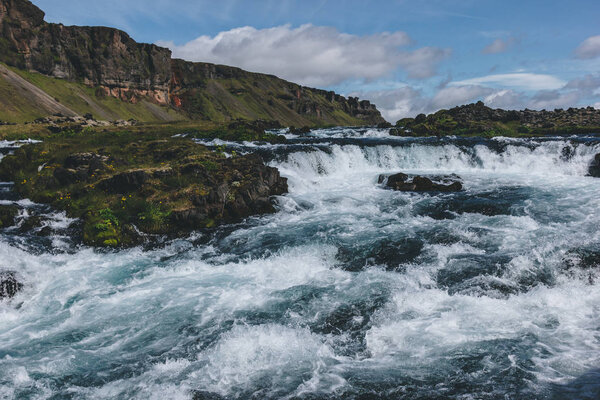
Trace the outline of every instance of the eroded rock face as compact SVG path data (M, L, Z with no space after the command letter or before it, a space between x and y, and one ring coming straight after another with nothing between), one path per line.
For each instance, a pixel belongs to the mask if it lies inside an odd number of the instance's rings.
M590 164L588 172L590 176L596 177L600 177L600 153L595 156L595 157L591 164Z
M6 63L23 69L34 70L43 74L59 78L82 81L89 85L106 88L108 94L127 100L138 94L155 96L157 103L167 103L171 70L170 66L171 50L154 45L137 43L124 32L116 29L101 27L82 27L48 23L44 22L44 12L28 1L24 0L0 0L0 30L5 40L0 44L0 60ZM116 88L117 92L111 93Z
M13 272L4 271L0 271L0 300L7 298L11 298L15 296L17 292L21 290L23 286L16 278Z
M228 159L225 163L224 167L233 172L229 180L221 181L207 173L204 166L191 164L182 167L182 173L195 175L202 180L207 188L205 192L193 195L191 199L193 207L175 211L171 215L172 222L177 226L183 229L191 229L204 226L211 220L220 220L228 222L239 220L249 216L274 212L275 210L269 197L286 193L288 189L287 178L281 177L279 171L275 168L265 166L261 158L257 155L249 155L241 158Z
M459 181L460 177L453 175L454 176L433 177L433 180L427 177L419 176L414 176L411 181L407 174L399 173L390 176L380 175L378 182L394 190L412 192L456 192L462 190L462 183Z

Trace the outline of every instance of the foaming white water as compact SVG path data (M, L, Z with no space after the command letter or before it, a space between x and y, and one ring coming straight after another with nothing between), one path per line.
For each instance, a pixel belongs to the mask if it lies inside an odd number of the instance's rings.
M436 146L421 144L414 144L407 146L398 146L384 145L368 147L361 147L354 145L333 145L330 152L318 149L310 152L298 152L290 154L285 161L272 163L281 170L283 175L290 178L295 190L321 182L323 186L329 186L332 180L340 180L367 173L373 174L398 171L420 173L513 174L547 178L554 176L585 176L591 161L600 150L600 145L581 145L575 146L564 140L539 143L532 148L520 145L508 145L502 152L497 152L484 145L478 145L467 148L452 144ZM566 147L569 153L568 157L563 155Z
M0 239L0 269L14 270L25 288L13 299L0 302L0 398L190 399L194 390L208 391L229 398L357 397L376 393L381 398L402 398L413 393L416 398L490 398L494 394L507 398L546 398L549 383L565 383L596 367L600 361L598 268L578 264L579 249L595 249L600 241L600 181L583 175L598 146L556 141L526 145L518 141L497 151L483 145L374 145L335 145L330 151L292 152L273 162L290 181L290 194L280 198L280 212L254 219L209 237L205 232L152 250L134 249L105 253L74 247L71 254L30 253ZM382 190L376 183L378 174L397 172L460 174L467 190L457 194L429 195ZM460 208L473 201L499 207L491 212ZM64 228L69 221L56 215L55 227ZM575 260L573 266L564 266L566 258Z

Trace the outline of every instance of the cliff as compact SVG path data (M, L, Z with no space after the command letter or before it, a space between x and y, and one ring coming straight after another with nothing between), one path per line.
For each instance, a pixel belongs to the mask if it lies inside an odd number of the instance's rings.
M125 115L113 107L109 110L101 103L104 97L116 98L128 104L141 104L139 114L149 114L153 120L169 120L158 110L154 110L147 103L173 110L183 118L223 121L240 118L247 119L274 119L285 125L327 125L374 124L384 121L375 106L366 101L361 102L353 98L347 99L334 93L300 86L270 75L246 72L238 68L172 59L170 50L155 45L137 43L127 33L113 28L68 26L44 22L44 12L27 0L0 0L0 62L18 69L15 73L34 84L24 72L33 72L81 85L53 93L46 93L61 104L78 108L71 99L61 92L75 93L75 97L88 97L83 101L90 105L89 111L93 113L118 114L119 118L130 116L138 110L134 107ZM21 100L24 110L39 109L52 113L47 107L41 107L31 97ZM15 109L11 114L0 111L0 118L16 120L22 113ZM52 81L48 86L60 86L62 82ZM1 86L11 88L5 77ZM36 111L29 114L40 116L44 112Z
M492 109L481 102L445 109L429 115L420 114L414 118L405 118L398 121L392 133L399 135L420 135L424 136L455 135L480 135L495 136L500 135L507 136L530 135L561 134L600 133L600 111L592 107L582 108L557 109L552 111L542 110L514 110Z

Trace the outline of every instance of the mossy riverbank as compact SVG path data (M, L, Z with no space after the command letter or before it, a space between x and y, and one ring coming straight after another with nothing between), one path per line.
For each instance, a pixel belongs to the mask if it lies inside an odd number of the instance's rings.
M187 137L173 137L172 131L138 131L138 126L131 130L98 132L93 129L46 135L41 143L25 145L3 159L0 165L0 180L15 182L14 189L18 194L35 202L48 204L58 210L65 210L70 217L83 219L82 236L85 244L102 247L126 247L140 243L144 235L156 234L174 236L181 235L196 229L209 228L221 223L237 221L245 217L274 211L269 197L287 192L287 184L276 169L265 166L260 157L253 155L227 157L224 153L210 150ZM264 135L246 130L249 139ZM223 132L234 133L224 129L211 131L217 136ZM202 130L206 136L210 131Z

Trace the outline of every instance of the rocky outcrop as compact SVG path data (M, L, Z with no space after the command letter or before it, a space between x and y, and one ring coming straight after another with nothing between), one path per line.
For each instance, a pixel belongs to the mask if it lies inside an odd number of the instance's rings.
M155 235L182 236L193 230L208 228L224 223L237 222L249 216L275 212L271 197L287 193L287 180L279 175L279 170L265 165L260 156L252 154L242 156L233 154L228 157L220 151L213 151L184 137L173 137L167 133L143 133L121 132L117 140L110 132L68 137L49 137L41 143L23 146L4 158L0 164L0 180L15 181L14 189L16 193L35 202L48 204L59 210L64 210L71 218L80 218L82 222L77 229L85 244L103 247L125 247L139 244L143 239ZM30 230L39 228L33 225Z
M15 296L24 286L16 279L14 272L0 271L0 300L7 298L11 298Z
M391 134L396 135L434 135L457 134L486 134L511 136L524 134L563 133L591 133L600 130L600 111L592 107L582 108L556 109L552 111L542 110L511 110L493 109L480 102L461 106L439 111L430 115L421 114L413 118L405 118L398 121Z
M594 159L590 165L588 171L589 175L591 176L600 178L600 153L594 157Z
M26 0L0 0L0 29L3 39L0 54L0 61L24 69L36 71L49 76L83 82L90 86L97 86L104 94L130 101L139 96L151 97L158 103L166 104L168 97L168 89L171 76L170 61L171 51L154 45L137 43L124 32L116 29L103 27L83 27L46 23L42 11Z
M235 170L228 180L222 181L214 176L202 165L192 163L181 167L181 174L191 174L203 182L206 189L202 192L194 194L191 198L191 207L174 211L171 216L172 221L177 227L185 229L201 226L208 221L218 219L229 222L239 220L252 215L271 213L275 211L269 197L276 195L281 195L287 192L287 179L281 177L277 169L266 166L258 155L250 155L239 158L227 159L222 168Z
M96 97L111 96L134 104L146 99L156 104L172 107L194 119L205 119L222 122L242 117L249 120L262 119L276 120L285 124L307 125L374 124L383 122L381 115L370 102L351 97L347 99L332 92L309 88L288 82L271 75L252 73L233 67L171 59L171 50L154 45L138 43L122 31L113 28L68 26L44 22L44 13L28 0L0 0L0 61L14 67L38 72L48 76L81 82L96 89Z
M399 173L390 176L382 175L379 176L378 182L388 188L399 191L416 192L456 192L462 190L462 184L459 177L454 175L450 176L434 177L429 178L421 176L415 176L410 179L408 175L403 173Z

